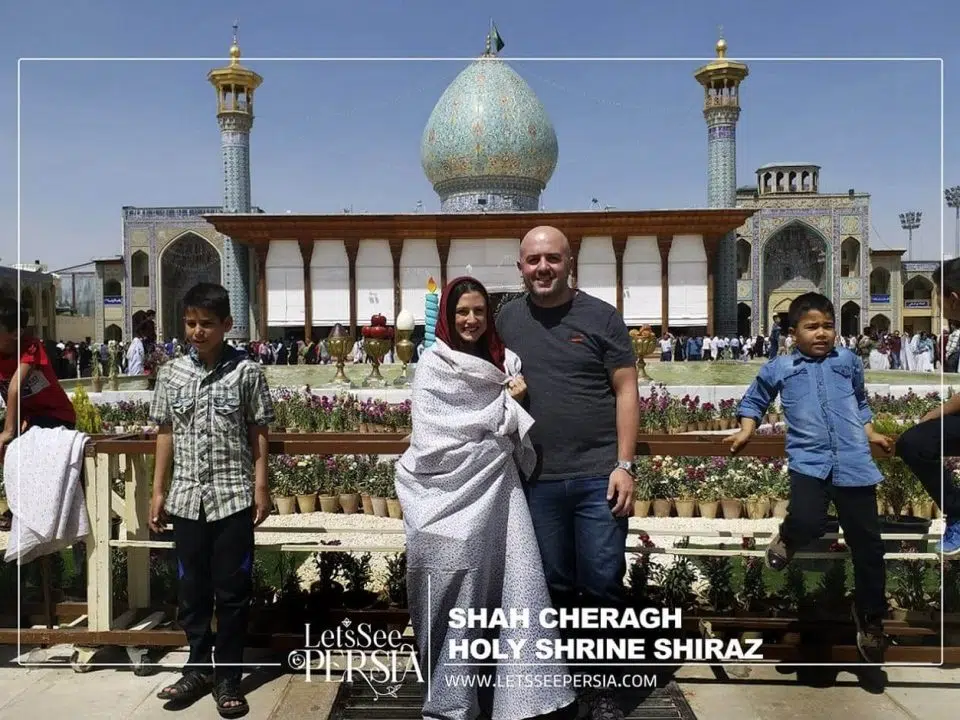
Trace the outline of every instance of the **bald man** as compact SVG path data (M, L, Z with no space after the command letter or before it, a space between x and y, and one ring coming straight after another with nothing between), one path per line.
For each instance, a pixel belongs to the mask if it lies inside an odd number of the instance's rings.
M550 591L557 606L617 606L622 604L628 518L633 506L634 479L632 469L639 419L638 379L631 341L623 319L614 307L569 285L573 260L568 239L556 228L543 226L532 229L521 241L518 264L528 294L504 305L496 319L497 329L506 345L521 358L527 389L524 405L536 421L530 435L539 455L537 469L524 485ZM593 719L612 720L624 717L608 696L589 697Z

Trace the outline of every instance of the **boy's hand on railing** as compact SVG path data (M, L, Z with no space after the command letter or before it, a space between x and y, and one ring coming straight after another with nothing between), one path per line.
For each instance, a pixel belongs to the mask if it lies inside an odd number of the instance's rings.
M166 531L167 516L164 508L165 500L165 494L159 493L154 493L151 502L149 525L151 530L157 533L162 533Z
M737 432L724 438L723 441L729 444L731 454L735 454L747 444L752 436L751 432L745 429L742 429Z

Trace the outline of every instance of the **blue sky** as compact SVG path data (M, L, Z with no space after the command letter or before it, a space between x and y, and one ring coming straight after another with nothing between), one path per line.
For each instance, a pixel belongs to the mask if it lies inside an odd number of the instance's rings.
M513 58L541 56L711 56L720 24L735 58L779 56L941 56L945 58L946 184L960 184L960 140L949 128L958 126L960 99L949 90L958 86L960 4L952 0L873 0L781 2L766 0L676 0L672 2L489 1L469 4L429 0L222 2L83 0L0 4L0 166L0 257L5 265L16 261L16 58L26 56L194 56L226 58L233 20L239 18L243 56L471 56L481 53L491 15L507 44L502 55L525 77L544 103L557 129L561 161L542 199L549 210L586 210L593 198L622 209L705 206L706 131L701 113L702 93L692 76L697 61L648 63L526 63ZM24 62L21 67L21 257L62 267L120 251L122 205L215 205L221 202L219 142L214 95L205 74L219 62ZM738 131L738 183L752 184L756 167L773 161L810 161L821 165L821 190L843 192L852 187L872 194L872 248L906 247L898 212L922 209L925 221L915 237L915 257L940 256L940 71L938 63L754 63L740 95L743 109ZM253 201L269 212L412 211L420 199L429 212L439 204L419 165L419 139L433 104L466 62L300 62L249 62L266 79L258 94L251 152ZM948 245L952 244L954 219L949 213L944 227Z

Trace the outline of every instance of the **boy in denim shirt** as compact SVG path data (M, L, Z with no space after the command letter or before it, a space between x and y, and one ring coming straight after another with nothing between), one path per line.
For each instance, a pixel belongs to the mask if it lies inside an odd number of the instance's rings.
M787 425L786 443L791 489L788 513L766 551L767 564L775 570L783 570L797 551L825 533L828 505L833 500L851 553L855 576L855 600L853 614L857 629L857 645L863 660L869 663L881 663L887 642L881 624L887 612L885 589L886 572L876 497L876 485L883 479L871 455L871 443L890 451L892 440L873 431L873 415L867 403L862 362L852 351L836 347L835 310L830 300L819 293L807 293L793 300L788 311L789 331L794 340L794 352L773 358L763 366L739 405L740 431L728 438L733 454L746 445L764 413L779 393Z
M222 717L240 717L249 709L240 684L252 583L255 526L263 522L272 510L267 474L267 428L273 419L273 406L261 365L223 341L232 326L228 293L220 284L200 283L187 292L183 301L186 338L191 351L161 367L149 415L160 427L157 439L154 484L149 525L154 532L165 532L168 517L172 520L178 567L179 595L178 620L187 637L190 653L182 678L158 692L160 699L184 705L212 691ZM216 651L215 674L209 671L214 647ZM215 611L218 624L215 637L210 625ZM168 489L165 478L172 465L172 480Z

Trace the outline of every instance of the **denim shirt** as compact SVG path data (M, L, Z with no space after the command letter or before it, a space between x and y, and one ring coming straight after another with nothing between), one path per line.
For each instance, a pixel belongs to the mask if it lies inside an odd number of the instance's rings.
M811 358L798 351L772 359L763 366L739 405L738 415L759 422L779 393L787 427L785 445L790 470L822 479L832 475L833 485L851 487L876 485L883 479L873 459L864 425L872 421L873 415L867 402L863 366L857 355L845 348L836 348L823 358Z

